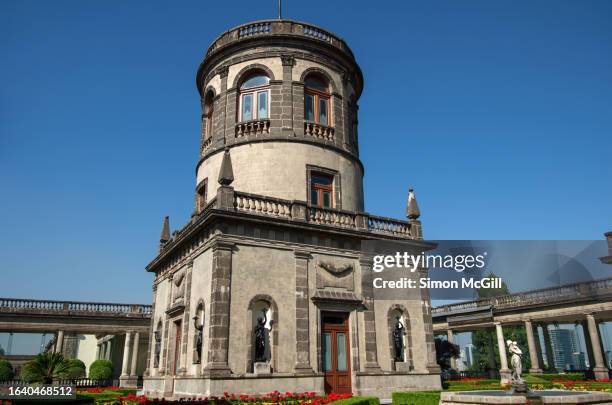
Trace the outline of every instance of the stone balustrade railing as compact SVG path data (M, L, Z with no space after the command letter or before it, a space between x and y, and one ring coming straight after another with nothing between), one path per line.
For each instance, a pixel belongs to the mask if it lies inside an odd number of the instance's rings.
M237 211L259 214L278 217L291 218L291 202L277 199L244 193L235 193L234 198L235 202L234 204Z
M264 20L247 23L233 28L220 35L211 45L208 49L206 55L208 56L224 46L236 41L262 36L276 35L305 37L319 41L325 42L353 56L351 51L343 40L332 33L314 25L292 20Z
M434 308L432 312L434 316L443 316L449 314L473 310L477 310L484 307L492 307L498 309L509 309L542 304L551 304L569 301L575 301L580 298L612 296L612 278L565 285L557 287L553 287L506 295L479 300L446 305Z
M115 315L119 314L132 315L150 315L152 311L152 305L132 304L100 303L90 302L64 301L25 299L0 298L0 311L23 312L33 311L40 312L85 312L98 314Z
M362 231L408 239L414 238L410 231L410 226L409 222L382 217L373 216L369 214L356 212L307 206L306 202L285 200L276 198L233 191L233 209L238 212L303 221L315 224Z
M325 140L330 141L334 141L334 132L335 134L334 128L322 125L306 121L308 122L304 122L304 131L306 135L312 136L316 138Z
M257 120L242 122L236 124L235 129L235 137L240 138L252 135L259 134L270 134L270 120L266 119L261 120Z

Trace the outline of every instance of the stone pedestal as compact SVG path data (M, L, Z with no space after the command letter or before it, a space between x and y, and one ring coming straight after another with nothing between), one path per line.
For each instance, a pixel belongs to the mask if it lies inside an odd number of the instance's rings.
M271 367L269 363L267 362L255 362L254 365L254 373L259 375L260 374L270 374L271 372Z
M410 364L407 362L400 362L396 361L395 364L395 371L398 372L404 372L406 373L410 371Z
M511 375L512 373L510 369L502 369L504 368L500 369L500 383L503 384L507 384L511 383Z

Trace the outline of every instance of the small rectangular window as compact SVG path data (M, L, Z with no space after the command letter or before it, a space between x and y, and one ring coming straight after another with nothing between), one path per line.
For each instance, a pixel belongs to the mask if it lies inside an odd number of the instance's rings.
M315 116L314 113L314 96L310 94L306 93L305 96L305 120L310 121L314 121Z
M268 92L266 91L261 91L263 92L258 92L258 98L257 103L258 113L257 115L258 119L263 119L268 118L268 101L267 103L268 96Z
M334 177L329 175L320 173L311 173L310 190L310 202L312 206L323 208L333 208L333 185Z
M319 98L319 124L327 126L328 124L328 100L324 98Z
M248 121L253 119L252 103L253 99L253 95L251 94L245 94L242 98L242 121Z

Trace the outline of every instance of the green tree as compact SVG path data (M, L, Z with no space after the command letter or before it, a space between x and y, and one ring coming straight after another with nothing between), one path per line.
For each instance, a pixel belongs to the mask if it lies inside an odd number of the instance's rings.
M45 352L37 355L23 367L21 376L23 380L29 383L34 382L41 382L45 384L51 384L54 379L59 379L66 378L69 367L69 362L65 359L61 353L55 353Z
M495 329L484 329L472 332L472 338L474 361L472 368L483 371L491 369L496 370L500 369L499 358L499 348L497 344L497 338ZM522 365L524 370L528 370L531 366L527 343L526 332L523 325L519 326L507 326L503 328L505 341L509 339L516 341L518 345L524 353L522 357ZM511 293L506 283L502 281L501 287L493 289L485 288L479 289L477 293L480 299L496 297L509 294ZM493 273L489 273L488 277L498 277Z
M76 359L71 359L67 360L68 362L68 369L66 374L66 378L74 379L79 378L85 377L86 373L86 367L82 360Z
M14 375L14 371L12 366L11 364L8 360L0 359L0 381L5 381L13 379Z

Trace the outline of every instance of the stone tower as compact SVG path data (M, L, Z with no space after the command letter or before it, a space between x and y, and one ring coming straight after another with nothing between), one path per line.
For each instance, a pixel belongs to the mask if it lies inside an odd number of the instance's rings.
M419 251L432 247L422 240L420 213L414 194L410 190L406 221L374 216L364 211L363 166L359 158L357 123L358 101L363 88L363 76L348 45L335 34L313 25L287 19L252 22L226 31L211 44L197 72L196 81L202 104L201 154L196 167L196 204L190 222L170 235L167 217L164 223L158 256L146 268L154 273L152 331L144 391L153 396L180 397L278 391L350 392L390 397L392 391L409 387L440 388L439 371L436 367L428 292L422 289L417 299L378 300L372 286L372 256L362 251L362 241L401 241ZM406 327L398 349L394 335L397 319Z

